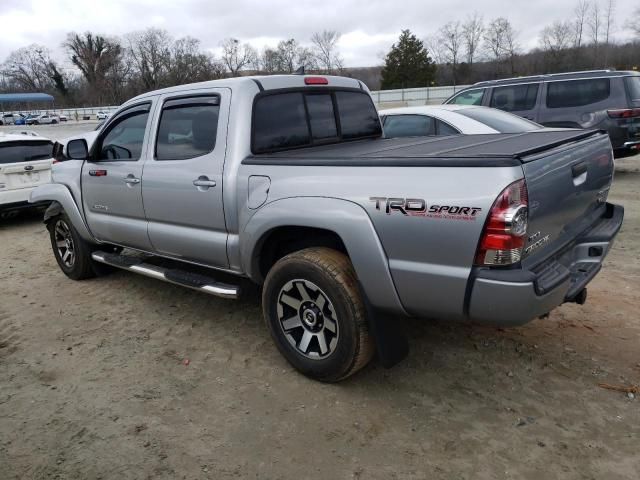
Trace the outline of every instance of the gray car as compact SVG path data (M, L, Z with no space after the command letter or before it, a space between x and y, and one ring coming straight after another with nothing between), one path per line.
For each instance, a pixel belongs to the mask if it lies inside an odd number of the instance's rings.
M449 104L480 105L492 107L513 113L548 127L557 127L603 129L609 133L616 156L623 156L640 152L640 72L626 71L599 70L592 71L535 76L480 82L453 95L444 103Z
M106 123L89 149L85 138L67 143L68 160L53 166L53 183L37 188L30 200L53 202L45 214L54 256L64 274L78 281L115 267L224 298L237 298L248 281L261 286L264 317L278 349L293 366L310 377L329 382L343 379L366 365L376 351L386 367L406 355L406 340L400 333L398 316L431 317L517 326L545 314L564 302L584 303L587 283L596 275L622 223L623 208L606 202L614 168L609 136L598 131L537 131L524 133L385 139L370 93L360 81L346 78L287 75L225 79L150 92L126 102Z

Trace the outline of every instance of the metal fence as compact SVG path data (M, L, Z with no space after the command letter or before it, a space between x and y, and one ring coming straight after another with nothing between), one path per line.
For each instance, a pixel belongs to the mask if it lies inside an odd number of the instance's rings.
M468 85L460 85L458 86L444 86L416 88L374 91L371 92L375 103L379 106L396 105L415 105L440 104L456 92L468 87Z

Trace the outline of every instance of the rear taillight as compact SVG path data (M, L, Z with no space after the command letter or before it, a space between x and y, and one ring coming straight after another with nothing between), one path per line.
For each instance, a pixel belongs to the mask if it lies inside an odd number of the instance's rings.
M494 203L489 213L477 251L475 261L476 265L490 266L495 265L508 265L519 262L526 239L528 220L528 195L525 181L522 179L511 184L503 190Z
M632 108L630 109L621 109L607 110L608 116L611 118L617 118L619 119L640 117L640 108Z

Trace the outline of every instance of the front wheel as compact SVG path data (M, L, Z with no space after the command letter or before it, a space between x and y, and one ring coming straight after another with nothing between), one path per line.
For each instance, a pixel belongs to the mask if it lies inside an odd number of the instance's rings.
M333 382L341 380L353 374L365 366L373 356L374 350L373 340L369 332L364 302L361 295L353 266L345 254L328 248L310 248L287 255L276 263L267 275L262 295L264 316L276 345L285 358L301 373L320 381Z
M66 214L62 214L53 218L48 224L48 226L53 253L60 268L68 277L74 280L80 280L95 277L96 272L91 254L92 250L91 245L82 238L74 227Z
M51 124L52 123L53 124L57 124L58 122L56 120L52 120Z

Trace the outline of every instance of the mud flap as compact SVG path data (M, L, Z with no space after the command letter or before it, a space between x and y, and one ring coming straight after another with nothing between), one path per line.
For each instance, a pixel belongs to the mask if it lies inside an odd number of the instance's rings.
M361 285L360 288L366 307L368 320L372 334L376 342L377 354L381 364L385 368L391 368L399 363L407 357L409 352L409 346L408 339L404 330L404 323L401 319L395 318L384 313L374 309L365 293Z

